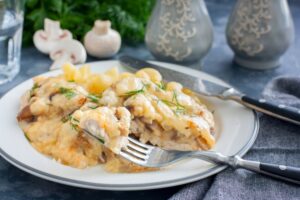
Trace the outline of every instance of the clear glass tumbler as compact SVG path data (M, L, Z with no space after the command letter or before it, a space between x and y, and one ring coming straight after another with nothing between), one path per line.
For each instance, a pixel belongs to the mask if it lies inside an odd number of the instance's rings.
M18 73L20 69L20 57L21 53L22 33L24 9L24 0L0 0L0 85L12 80Z

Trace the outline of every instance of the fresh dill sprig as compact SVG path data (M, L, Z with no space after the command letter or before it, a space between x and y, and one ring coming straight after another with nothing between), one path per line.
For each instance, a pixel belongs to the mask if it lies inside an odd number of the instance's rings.
M162 81L160 83L156 83L156 86L162 90L166 90L166 83Z
M78 122L79 124L79 120L71 116L70 123L70 124L73 130L74 129L76 131L78 131L79 127Z
M72 120L78 123L79 123L79 120L73 117L72 116Z
M150 83L146 83L142 82L143 86L147 89L150 89L148 88L152 85Z
M173 91L172 101L175 101L177 105L178 103L179 105L178 98L176 91Z
M91 109L95 109L99 107L98 106L87 106Z
M78 131L79 126L77 126L79 125L71 122L70 123L70 124L73 130Z
M171 107L175 107L180 109L184 109L186 108L182 105L176 102L177 103L163 99L159 100L168 106Z
M159 100L168 106L171 107L176 107L177 105L177 104L171 101L166 100L164 99Z
M150 83L146 83L142 82L142 86L143 85L141 89L129 91L122 95L119 96L122 97L128 97L136 95L141 93L145 93L146 89L147 89L151 86Z
M103 145L105 142L105 141L103 137L97 136L97 138Z
M24 131L24 135L26 139L30 142L31 142L30 138L29 138L27 133L25 132Z
M32 97L33 96L36 89L40 87L41 86L36 83L34 83L34 84L30 91L30 97Z
M121 95L121 97L128 97L132 96L142 93L146 92L145 91L145 86L144 84L142 88L138 90L134 90L126 92L125 94Z
M62 87L59 88L59 93L62 94L69 100L76 96L76 94L73 89Z
M90 94L86 97L92 102L95 103L99 103L100 97L101 99L101 95Z
M185 108L178 107L177 106L175 110L173 110L173 111L175 115L184 114L185 112Z
M128 97L131 96L136 95L140 93L144 93L144 89L143 88L138 90L133 90L125 93L124 96Z
M172 101L167 100L163 99L159 100L171 108L175 115L181 114L185 113L185 107L179 103L178 99L177 98L177 94L174 90L173 94Z
M71 115L68 115L64 117L60 120L64 123L69 122L71 126L71 128L75 130L76 131L78 131L79 127L78 125L79 121L79 120L75 118Z
M64 117L60 120L64 123L66 123L66 122L71 120L71 115L68 115Z

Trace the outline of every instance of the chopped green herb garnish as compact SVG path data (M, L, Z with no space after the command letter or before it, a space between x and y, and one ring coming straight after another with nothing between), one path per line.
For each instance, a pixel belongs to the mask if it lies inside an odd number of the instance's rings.
M159 100L171 108L174 113L174 114L178 115L179 114L183 114L185 111L185 107L179 103L177 98L177 94L174 92L173 94L172 101L164 100L165 99Z
M78 131L79 125L78 127L79 120L73 117L71 116L73 115L68 115L64 117L60 120L64 123L65 123L69 121L72 128L73 129L77 131Z
M68 100L69 100L76 96L76 94L73 89L62 87L59 88L59 93L63 94Z
M30 142L31 142L31 141L26 132L25 131L24 135L26 139Z
M183 110L181 111L185 110L185 107L182 105L178 103L174 103L174 102L162 99L163 100L159 100L168 106L174 108L175 106L176 110L180 111L178 110Z
M143 93L146 91L144 90L150 87L150 84L148 83L143 83L142 81L142 85L143 85L141 89L135 90L130 91L125 93L125 94L119 96L124 97L128 97L133 96L138 94Z
M70 123L70 124L73 130L74 129L76 131L78 131L79 125L78 127L79 120L71 116Z
M75 80L68 80L68 82L75 82Z
M178 107L174 110L173 111L175 115L184 114L185 112L185 108L182 108Z
M78 126L79 128L78 124L73 124L75 123L70 122L70 124L73 130L74 129L76 131L78 131Z
M79 120L73 117L72 118L74 121L79 123Z
M32 90L34 90L40 87L37 83L34 83L33 88L32 86Z
M98 106L87 106L91 109L95 109L99 107Z
M123 95L121 96L126 97L128 97L136 95L142 93L146 92L145 91L144 88L145 90L145 86L142 87L142 88L138 90L134 90L127 92Z
M145 88L149 88L151 86L150 83L146 83L142 82L142 83Z
M64 123L68 121L71 120L72 116L70 115L68 115L64 117L60 120Z
M105 142L104 138L103 138L99 136L97 136L97 138L103 145Z
M161 81L160 83L156 84L158 88L163 89L161 90L166 90L166 86L165 82Z
M101 98L101 95L99 95L89 94L87 97L90 101L95 103L99 103L99 99Z
M32 97L33 96L36 89L40 87L37 83L34 83L34 84L30 91L30 97Z
M170 107L174 107L177 106L174 102L162 99L160 101L164 103L165 104Z
M175 104L179 104L176 91L173 91L172 101L175 101L177 103Z

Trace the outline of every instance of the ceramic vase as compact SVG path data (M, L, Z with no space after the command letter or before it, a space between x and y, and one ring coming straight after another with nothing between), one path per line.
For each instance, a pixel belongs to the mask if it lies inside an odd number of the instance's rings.
M269 69L280 65L280 58L292 43L294 38L294 27L287 1L285 0L238 0L230 17L227 26L226 37L227 35L227 42L235 54L234 60L237 64L248 68L257 69Z
M202 59L208 52L212 45L213 37L213 33L212 24L204 2L203 0L161 0L157 1L147 26L145 41L148 48L157 59L171 62L188 63L196 62Z

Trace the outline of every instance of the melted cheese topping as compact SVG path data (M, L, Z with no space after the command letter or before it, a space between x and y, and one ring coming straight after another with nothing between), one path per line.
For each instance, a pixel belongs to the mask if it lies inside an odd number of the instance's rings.
M130 113L126 108L122 107L114 108L104 107L100 107L93 110L87 110L83 111L78 109L73 115L78 121L80 127L87 130L92 134L98 137L104 139L100 142L104 142L105 146L118 155L122 147L126 147L128 142L127 137L128 137L131 118Z
M19 123L30 143L39 151L64 164L79 168L83 168L101 163L106 163L106 169L113 172L133 172L149 170L126 161L118 156L120 149L126 147L128 134L133 134L142 142L147 142L166 149L189 150L206 150L212 148L215 142L213 135L214 121L212 113L201 103L197 97L185 92L181 84L176 82L162 83L162 78L158 71L148 68L139 71L135 74L125 73L119 75L115 69L104 74L108 82L104 83L104 78L91 73L86 69L77 71L69 66L64 75L50 78L38 77L34 79L35 84L31 90L26 92L22 98L18 118ZM83 131L88 131L101 139L101 142ZM102 93L90 94L98 89Z

